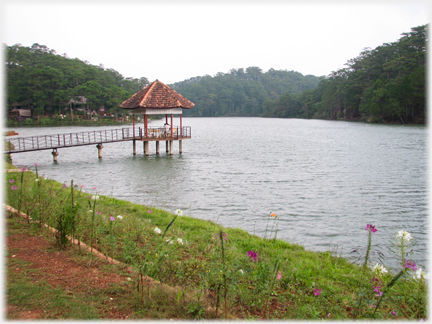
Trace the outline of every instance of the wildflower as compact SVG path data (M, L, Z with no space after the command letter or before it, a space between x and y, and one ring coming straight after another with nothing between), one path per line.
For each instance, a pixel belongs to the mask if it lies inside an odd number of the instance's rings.
M93 211L92 210L88 210L88 213L92 213Z
M321 294L322 290L321 288L318 288L314 289L313 293L315 296L319 296Z
M13 190L17 190L17 186L12 186L11 189Z
M412 260L404 260L404 264L405 268L411 269L413 270L417 270L417 266L415 262Z
M99 215L101 215L101 212L99 211L96 213Z
M382 265L377 263L373 268L372 271L378 275L381 275L388 272L388 270Z
M365 229L365 230L369 230L373 233L374 233L378 230L371 224L367 224L366 228Z
M61 186L64 188L68 187L67 186L65 183Z
M376 296L379 297L383 295L383 293L380 289L382 288L378 286L373 286L374 289L372 290L377 293Z
M257 253L251 250L252 251L249 251L247 252L247 256L255 261L257 260Z
M271 213L270 216L272 217L276 217L276 213Z
M36 167L39 165L36 163L33 165Z
M396 316L397 315L395 311L393 311L392 310L391 315Z
M11 183L14 183L14 179L9 179L10 184Z
M179 209L178 208L175 212L175 214L179 215L177 216L182 216L183 214L183 212Z
M279 271L277 276L277 280L280 280L281 278L281 271Z
M165 241L169 243L169 244L173 244L173 243L172 239L169 239Z
M241 269L238 271L243 274L244 274L244 271Z
M35 179L35 182L38 182L39 180L40 179Z
M148 213L152 213L154 212L150 209L149 208Z
M397 237L399 239L400 243L407 241L413 240L412 239L412 237L410 233L403 230L402 230L398 232Z
M80 185L81 188L84 188L84 185Z
M98 200L99 198L99 196L95 195L90 198L93 200Z
M112 215L110 218L110 221L115 221L115 219Z
M419 268L416 272L414 276L412 277L415 279L428 279L428 277L427 273L423 270L421 269L423 268Z
M92 186L93 190L94 190L98 189L97 188L95 185L93 188Z
M23 167L19 169L21 170L19 171L24 172L28 170L24 167Z
M161 228L160 230L157 226L154 230L155 233L160 234L161 232Z
M118 215L117 218L121 220L124 218L120 215Z
M178 238L177 241L179 244L184 244L181 238Z

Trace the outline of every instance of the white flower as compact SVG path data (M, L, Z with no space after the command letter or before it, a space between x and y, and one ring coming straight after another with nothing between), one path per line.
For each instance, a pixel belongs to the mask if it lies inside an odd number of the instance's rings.
M238 271L241 272L243 275L244 271L241 269Z
M88 213L92 213L92 210L88 210Z
M124 218L120 215L118 215L117 218L121 220Z
M170 243L168 244L173 244L173 243L172 239L168 239L166 242Z
M95 195L91 197L93 198L91 199L95 200L99 199L99 196Z
M377 263L373 268L372 270L375 274L380 275L388 272L388 270L382 265Z
M428 279L428 274L423 270L421 269L423 268L419 268L415 273L416 274L412 277L415 279L426 279L424 280Z
M40 180L39 179L35 179L36 182Z
M183 214L183 212L179 209L178 208L175 212L175 214L179 215L177 216L182 216Z
M398 232L397 237L401 243L403 241L408 241L412 240L412 237L410 233L403 230L402 230Z
M177 241L179 244L184 244L181 238L178 238Z
M154 230L155 233L160 234L161 232L161 231L157 226Z

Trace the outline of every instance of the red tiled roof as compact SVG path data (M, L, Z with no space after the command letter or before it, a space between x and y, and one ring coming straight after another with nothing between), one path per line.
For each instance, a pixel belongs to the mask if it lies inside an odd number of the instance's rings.
M147 108L159 109L174 108L182 108L189 109L193 107L194 103L184 97L171 88L160 81L157 80L155 81L120 104L120 107L124 109Z

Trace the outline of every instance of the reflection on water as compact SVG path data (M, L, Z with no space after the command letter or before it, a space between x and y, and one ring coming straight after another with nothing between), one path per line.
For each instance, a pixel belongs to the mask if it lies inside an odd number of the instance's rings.
M421 126L394 126L315 120L248 118L183 118L183 126L192 126L192 139L183 141L183 154L178 154L178 142L174 142L174 156L165 153L165 142L161 143L159 156L155 154L155 144L150 142L150 156L145 156L139 142L136 156L132 156L132 142L104 144L103 160L98 160L96 146L59 149L58 164L53 164L50 151L14 154L12 158L16 166L31 166L36 162L42 174L62 182L72 180L89 188L97 186L100 193L142 204L164 208L173 211L179 208L190 216L217 221L227 227L238 227L259 235L264 235L268 216L272 212L277 213L279 221L277 237L302 245L311 250L324 251L338 248L346 256L350 249L367 244L366 224L371 223L379 229L373 238L374 245L388 255L389 240L401 229L408 231L419 241L414 257L421 265L426 263L427 185L426 128ZM32 128L14 129L22 136L50 133L49 134L83 131L84 127ZM163 125L161 120L152 122L152 126Z

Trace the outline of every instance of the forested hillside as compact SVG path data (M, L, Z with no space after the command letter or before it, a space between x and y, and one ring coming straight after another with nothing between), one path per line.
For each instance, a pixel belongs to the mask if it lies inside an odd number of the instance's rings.
M427 33L428 25L413 28L407 33L403 33L401 38L397 41L392 43L386 43L374 49L365 49L359 56L348 61L345 68L331 73L328 77L321 81L316 89L306 91L299 94L287 93L266 105L269 110L265 112L264 116L291 118L289 117L359 120L366 120L372 122L424 123L426 119L426 105L425 94Z
M249 67L247 68L232 69L229 73L219 73L213 77L208 75L194 78L173 84L172 88L195 103L195 107L191 110L185 111L185 116L204 116L208 117L223 116L259 116L263 114L267 111L267 102L278 99L283 93L292 93L297 94L307 90L316 88L321 78L311 75L303 76L300 72L277 70L271 69L265 73L258 67Z
M425 97L427 33L428 25L412 28L411 32L403 33L400 39L392 43L386 43L374 49L367 48L356 57L347 61L345 68L332 72L327 76L320 77L309 75L303 76L300 72L271 69L264 73L259 67L233 69L227 73L219 73L214 76L199 76L169 85L175 90L195 103L195 107L184 112L186 116L257 116L291 118L313 118L355 120L366 120L372 122L424 123L426 119L426 108ZM124 78L119 72L76 59L69 59L66 54L60 55L45 46L36 43L31 47L24 47L19 44L11 46L5 45L7 82L7 109L12 110L14 104L32 110L32 116L51 115L60 113L68 109L67 104L71 98L86 97L88 109L98 109L102 106L109 112L120 111L119 104L150 82L144 77L138 79Z
M125 78L118 72L112 69L105 69L102 65L95 66L77 59L69 59L66 54L60 55L56 54L55 50L50 49L46 46L35 43L30 47L24 47L19 44L11 46L5 46L6 68L7 78L6 82L7 106L10 111L16 101L21 107L31 109L34 116L63 112L67 102L72 98L77 99L78 96L85 96L90 109L99 109L102 105L108 111L120 110L119 104L150 82L144 77L139 79Z

